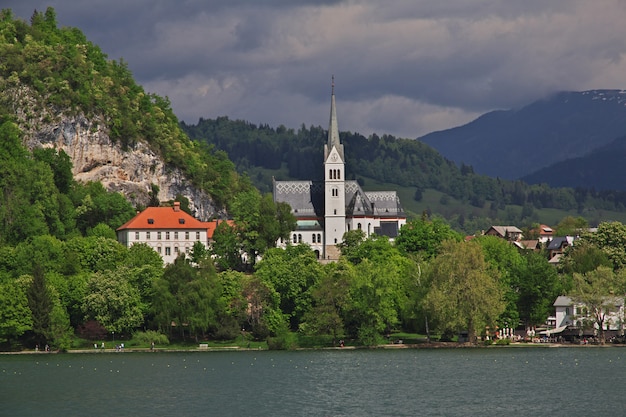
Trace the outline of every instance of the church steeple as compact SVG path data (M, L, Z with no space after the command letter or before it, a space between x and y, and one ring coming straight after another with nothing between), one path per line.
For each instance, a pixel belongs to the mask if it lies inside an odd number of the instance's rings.
M325 160L334 147L336 148L343 161L344 158L343 147L340 141L336 110L335 102L334 85L334 75L332 76L331 93L331 100L330 119L329 123L327 145L325 148Z

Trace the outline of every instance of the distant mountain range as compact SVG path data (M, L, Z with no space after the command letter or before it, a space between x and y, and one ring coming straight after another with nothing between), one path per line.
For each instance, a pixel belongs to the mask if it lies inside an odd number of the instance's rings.
M593 188L597 190L615 190L626 191L626 162L626 135L615 140L609 144L593 151L582 157L565 160L520 178L524 181L531 184L546 183L554 187L574 187Z
M511 179L521 178L533 182L545 182L553 186L579 186L607 189L609 182L623 190L626 186L618 183L619 175L611 169L610 161L614 160L617 168L621 168L626 152L623 145L626 132L626 90L592 90L581 92L562 92L532 103L520 109L492 111L465 125L447 130L430 133L418 139L438 150L443 156L460 164L472 165L475 172L490 176Z

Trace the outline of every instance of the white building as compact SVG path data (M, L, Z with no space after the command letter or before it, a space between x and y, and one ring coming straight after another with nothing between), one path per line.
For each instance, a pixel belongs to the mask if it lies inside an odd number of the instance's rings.
M308 243L321 259L337 259L339 255L337 244L341 243L345 232L361 228L367 237L373 234L388 236L393 239L397 236L402 225L406 224L406 216L395 191L383 191L365 192L355 180L346 180L344 147L340 141L338 127L333 83L331 94L330 118L327 142L324 147L324 181L274 181L273 187L274 202L285 202L290 205L297 220L296 230L292 231L290 239L292 244ZM284 246L287 242L279 242L278 246Z
M138 243L144 243L151 247L162 257L165 264L173 263L182 251L188 255L196 242L200 242L207 248L216 226L215 222L201 222L180 209L180 203L175 202L173 207L149 207L134 217L116 230L118 241L128 247Z
M593 327L597 329L597 324L585 305L580 303L575 303L570 297L564 296L559 296L553 304L555 308L556 312L555 316L557 329L567 326L571 328L581 328L587 326L591 322L595 322ZM614 297L606 304L611 307L606 313L606 318L603 326L605 330L621 330L624 323L624 297Z

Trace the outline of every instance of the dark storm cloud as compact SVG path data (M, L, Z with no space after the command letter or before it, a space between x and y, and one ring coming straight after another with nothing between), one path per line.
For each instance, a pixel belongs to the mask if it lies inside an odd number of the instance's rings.
M327 124L330 77L335 74L340 128L367 134L374 132L410 137L464 123L489 109L517 107L558 90L581 90L593 88L623 88L626 71L626 4L621 0L459 0L451 1L429 0L297 1L289 0L137 1L101 0L78 2L71 0L52 0L44 4L36 0L23 0L10 6L16 15L28 20L34 9L42 11L49 5L56 9L59 25L78 27L112 59L124 59L140 84L148 91L169 97L178 117L192 124L200 117L209 118L224 115L257 123L292 126Z

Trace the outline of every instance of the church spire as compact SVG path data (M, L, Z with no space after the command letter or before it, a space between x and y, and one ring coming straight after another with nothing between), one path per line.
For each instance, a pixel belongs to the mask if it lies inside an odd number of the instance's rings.
M331 100L330 119L328 131L328 139L327 143L329 152L333 147L335 147L342 150L339 134L337 119L335 103L334 84L334 75L332 76L331 93ZM343 156L343 152L341 152L341 156Z

